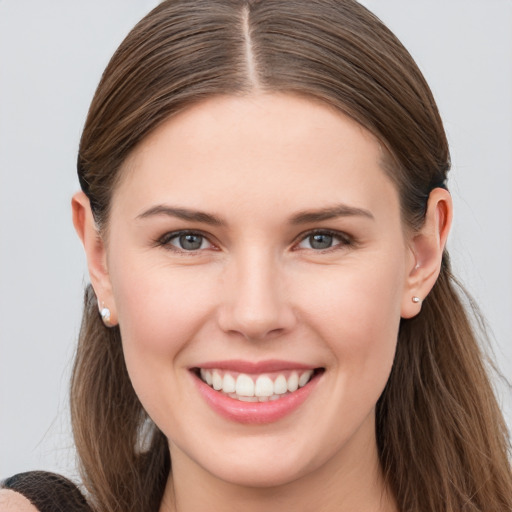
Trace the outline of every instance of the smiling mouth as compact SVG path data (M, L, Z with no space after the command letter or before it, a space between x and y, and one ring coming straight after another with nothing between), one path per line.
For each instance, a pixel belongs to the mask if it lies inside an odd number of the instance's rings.
M324 372L323 368L303 370L290 370L270 373L254 374L240 373L222 369L211 369L195 368L194 371L201 380L216 391L233 399L245 402L262 402L275 401L293 393L306 385L317 375Z

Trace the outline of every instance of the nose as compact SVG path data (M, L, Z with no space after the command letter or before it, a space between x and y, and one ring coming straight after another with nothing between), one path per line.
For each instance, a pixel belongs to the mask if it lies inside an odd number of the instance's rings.
M249 340L261 340L278 336L290 331L296 323L296 317L293 309L285 282L285 277L281 264L270 255L263 253L248 253L234 260L225 274L224 293L219 310L219 325L222 330L228 333L240 335Z

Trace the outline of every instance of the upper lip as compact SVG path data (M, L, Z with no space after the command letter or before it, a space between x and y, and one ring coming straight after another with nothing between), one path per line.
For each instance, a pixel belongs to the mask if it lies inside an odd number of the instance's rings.
M225 360L223 361L210 361L196 365L192 368L211 369L218 369L229 370L242 373L255 374L284 371L289 370L313 370L319 367L317 366L290 361L278 360L267 360L255 362L240 360Z

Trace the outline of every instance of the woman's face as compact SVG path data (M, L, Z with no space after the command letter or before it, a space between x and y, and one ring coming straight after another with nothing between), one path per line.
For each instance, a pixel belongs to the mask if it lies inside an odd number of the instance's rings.
M283 484L328 467L361 466L375 456L374 409L391 371L403 304L412 301L407 279L416 262L404 234L397 191L380 166L383 153L376 139L355 122L320 103L291 95L263 94L245 97L216 97L192 107L162 125L138 147L123 169L123 177L113 196L106 253L108 274L113 294L105 301L119 321L127 367L136 393L152 419L169 439L174 468L185 464L227 481L258 486Z

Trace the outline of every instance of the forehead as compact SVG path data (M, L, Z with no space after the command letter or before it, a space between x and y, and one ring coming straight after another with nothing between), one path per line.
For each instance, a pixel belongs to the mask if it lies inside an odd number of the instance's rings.
M124 166L122 178L113 200L128 195L139 205L180 200L192 207L210 206L220 210L234 203L255 203L278 207L288 203L349 202L354 206L368 207L369 203L396 200L395 188L381 167L382 149L376 138L356 122L334 109L319 102L289 94L261 94L241 97L225 96L212 98L188 108L163 124L139 145ZM301 203L301 207L319 206Z

